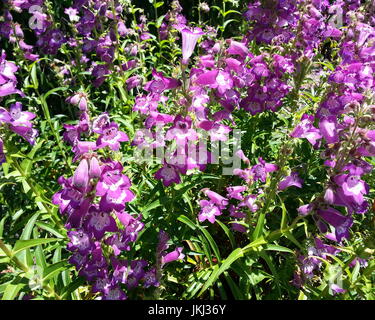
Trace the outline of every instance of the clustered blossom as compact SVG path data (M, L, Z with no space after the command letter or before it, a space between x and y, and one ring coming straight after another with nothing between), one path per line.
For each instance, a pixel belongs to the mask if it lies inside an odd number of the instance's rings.
M17 79L15 73L17 72L18 68L14 63L6 60L6 56L5 51L1 51L0 62L0 97L3 97L14 94L24 95L21 91L17 89Z
M369 124L375 120L375 107L372 100L375 87L375 27L374 9L358 12L361 0L250 0L244 15L249 27L242 38L217 40L217 30L209 26L200 28L188 22L179 1L175 0L157 28L159 41L168 39L181 45L180 65L170 74L159 66L152 69L150 79L146 80L144 52L152 44L146 15L141 11L130 28L124 14L129 12L127 1L74 0L62 13L67 25L66 29L49 14L44 0L5 0L4 14L0 22L0 36L8 41L24 59L37 63L41 55L50 55L64 86L74 87L66 102L75 107L78 118L77 124L64 124L63 140L73 148L75 169L72 177L59 177L61 190L54 194L53 202L65 218L69 241L66 248L71 254L69 261L90 284L92 293L105 300L123 300L136 288L160 287L165 264L184 259L183 246L169 251L170 236L160 229L154 264L134 255L135 244L144 226L142 214L131 213L127 204L135 199L131 182L117 156L123 142L130 140L106 111L93 118L89 93L90 86L106 88L107 78L111 91L115 85L122 97L137 92L132 110L144 127L136 132L130 144L140 151L162 152L161 164L151 172L170 192L189 175L205 171L210 163L217 163L212 149L219 142L228 142L230 133L236 126L236 112L254 117L261 113L275 114L286 102L298 105L305 76L323 46L341 39L339 46L333 45L331 50L337 50L339 63L328 76L326 90L315 113L299 110L301 117L290 134L293 142L303 138L319 153L328 175L320 193L298 208L299 215L313 220L322 235L314 238L314 245L308 246L307 253L299 254L293 284L299 288L319 274L325 261L330 261L341 252L337 247L350 237L356 214L362 215L368 212L370 186L364 181L374 168L365 158L375 156L375 130L369 129ZM274 186L274 199L285 192L303 188L306 180L298 166L290 168L283 162L271 163L267 156L250 159L240 150L234 155L242 160L244 166L235 169L233 183L222 186L216 192L207 188L201 189L206 199L199 199L198 222L214 224L219 219L226 219L238 236L252 229L254 218L270 209L266 193ZM24 111L21 102L16 102L8 108L0 108L0 130L8 129L34 144L38 133L33 127L34 113ZM0 101L11 95L25 96L17 87L17 67L2 50L0 58ZM14 11L29 13L29 26L37 40L33 46L25 42L24 30L13 18ZM5 162L6 140L0 137L0 164ZM348 266L367 267L367 260L355 257ZM333 283L329 288L332 295L346 293L345 289ZM57 57L66 51L72 52L65 66ZM344 28L334 25L330 19L337 14L341 17ZM199 12L210 12L210 6L200 1ZM89 87L84 82L86 74L90 76ZM330 240L335 246L323 243ZM206 145L208 135L211 145Z
M36 116L35 114L27 111L22 111L23 106L20 102L16 102L10 105L9 110L0 106L0 126L5 128L19 135L29 142L32 145L34 145L39 132L33 128L33 123L31 122ZM0 56L0 99L15 94L25 97L24 93L17 88L18 81L16 75L16 73L19 68L15 63L6 60L6 55L3 49ZM0 22L0 34L8 38L12 35L10 30L12 18L9 12L6 12L5 17L6 22ZM0 135L0 164L6 161L3 138ZM16 30L19 30L17 35L21 37L22 31L19 26L15 26ZM9 33L5 35L7 29ZM7 19L9 20L9 24L7 24Z
M306 256L302 255L298 255L298 264L300 269L300 273L295 273L293 281L294 286L301 287L304 282L312 279L315 274L319 271L325 260L329 260L331 259L330 255L337 255L340 251L340 250L330 245L324 244L322 240L316 237L314 240L314 244L308 247Z
M60 213L66 216L66 225L70 241L66 248L73 253L69 260L76 268L81 276L85 277L92 285L92 292L100 294L102 299L126 299L127 295L123 289L131 290L141 284L146 287L157 283L150 284L150 274L151 270L147 270L148 262L144 260L124 260L121 254L131 250L132 246L138 237L138 233L144 228L141 215L129 214L126 210L126 204L134 199L135 195L130 189L131 183L128 177L123 174L123 167L120 162L99 156L100 149L119 150L119 142L128 141L126 134L118 130L118 125L110 120L108 114L102 114L93 121L87 121L88 128L82 129L80 124L67 126L66 140L72 145L75 153L75 160L79 162L73 176L68 178L62 177L58 180L63 189L53 196L53 203L59 206ZM83 110L83 115L87 112L82 101L85 97L81 95L74 95L68 100L72 103L79 104ZM88 132L98 135L97 142L80 141L80 134L85 132L89 136Z
M368 54L374 41L375 31L373 27L353 19L348 30L340 52L342 58L341 62L331 74L329 78L330 87L325 99L321 104L316 116L304 114L300 123L290 135L296 138L306 138L315 148L322 144L327 149L321 154L328 172L329 179L321 196L311 203L298 208L301 215L312 214L321 232L327 233L327 237L340 243L343 239L349 239L349 230L353 223L353 214L363 214L367 212L369 206L366 196L369 192L369 187L362 177L372 171L372 165L360 157L375 156L375 136L372 130L363 128L373 116L373 107L365 101L365 95L369 92L373 91L375 86L374 67L375 60L373 55ZM335 233L330 233L329 226L333 227ZM347 211L339 210L340 206ZM316 121L319 127L314 126Z
M225 198L217 193L206 188L201 190L210 200L199 200L201 210L197 217L200 222L207 220L211 223L215 223L216 217L222 215L224 210L228 210L229 214L232 219L231 224L232 229L243 233L247 231L245 224L249 217L258 211L262 204L262 201L259 196L263 193L262 189L258 187L259 181L265 184L269 172L273 172L278 170L277 166L273 164L267 163L261 158L259 158L259 163L251 167L249 159L243 154L241 149L237 154L245 163L250 167L246 169L236 169L234 173L244 180L246 184L242 185L230 186L226 188L227 194ZM299 177L297 173L293 173L281 182L280 191L290 186L295 186L300 187L303 182Z
M250 2L244 16L249 22L251 26L247 36L249 40L255 39L257 42L269 44L284 45L288 43L294 43L293 51L300 50L302 56L311 57L315 54L314 52L322 42L328 38L340 38L342 34L330 20L334 15L334 18L341 18L340 14L343 14L341 6L347 1L340 0L336 1L332 4L325 0L319 1L310 0L264 1L255 0Z

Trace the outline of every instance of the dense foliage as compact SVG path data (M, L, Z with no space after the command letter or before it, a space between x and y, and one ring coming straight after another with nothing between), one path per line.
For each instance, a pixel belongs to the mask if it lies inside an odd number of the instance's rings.
M375 2L355 0L147 1L115 0L3 0L0 9L0 210L0 298L6 299L242 299L246 300L277 299L374 299L375 261L374 173L375 139Z

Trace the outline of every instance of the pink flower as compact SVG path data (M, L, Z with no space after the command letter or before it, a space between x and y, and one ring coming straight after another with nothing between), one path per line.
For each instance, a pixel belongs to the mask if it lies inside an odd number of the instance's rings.
M221 210L216 205L216 204L210 201L205 200L201 200L200 202L201 210L198 216L198 220L201 222L207 220L211 223L214 223L216 219L216 216L218 216L222 214Z
M97 147L99 148L103 148L107 146L108 146L114 151L118 151L120 148L120 142L130 141L129 140L128 136L123 132L118 130L118 124L117 124L113 122L107 126L103 128L103 132L100 136L97 141Z
M163 266L168 263L171 262L178 260L182 260L185 256L186 255L182 253L183 247L177 247L175 250L169 253L162 256L162 263L161 261L162 266Z
M189 59L191 56L198 40L205 33L199 28L192 28L190 29L186 27L180 30L182 35L182 52L183 56L182 63L184 64L188 64Z

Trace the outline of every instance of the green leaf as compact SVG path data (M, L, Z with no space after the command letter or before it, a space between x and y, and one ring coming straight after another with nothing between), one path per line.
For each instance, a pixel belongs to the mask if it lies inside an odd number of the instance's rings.
M265 246L265 250L269 251L273 251L286 252L294 254L294 251L288 248L282 246L271 244L269 244Z
M63 260L49 266L44 270L43 275L43 281L45 281L59 274L65 270L69 269L69 265L66 260Z
M234 10L229 10L224 13L224 17L228 15L229 14L233 13L237 14L242 15L242 13L238 11Z
M214 265L214 270L209 278L204 285L198 296L201 296L209 287L213 285L220 275L230 267L233 262L242 257L243 257L243 252L242 248L235 249L222 263L219 269L218 265Z
M65 91L69 89L68 87L58 87L56 88L55 88L51 90L50 90L45 94L43 96L44 101L46 101L48 97L52 94L54 94L59 91Z
M231 267L232 263L233 263L240 258L244 256L244 254L255 249L256 247L261 246L261 245L266 243L266 241L262 238L260 238L252 242L243 248L238 248L231 252L231 253L222 263L220 267L220 268L215 269L217 265L214 266L214 270L215 270L211 275L200 292L198 296L201 296L209 287L213 285L213 284L224 271Z
M219 249L216 243L208 231L204 228L199 225L198 226L199 230L201 231L208 241L213 251L219 262L221 262L221 257Z
M233 234L226 225L221 222L218 220L216 220L216 221L223 230L227 236L230 241L232 248L235 249L236 247L236 243Z
M181 215L176 219L185 224L193 230L196 230L197 227L196 226L189 218L183 215Z
M31 77L33 84L33 85L36 90L39 86L39 84L37 76L37 64L35 63L34 62L31 70Z
M73 292L78 288L86 283L86 281L83 277L79 277L79 278L72 282L65 288L61 297L63 299L65 299Z
M35 223L38 227L49 232L58 238L63 239L67 238L66 237L65 235L54 229L54 227L50 224L48 224L44 222L40 221L39 221Z
M21 289L26 285L22 283L17 283L19 284L8 284L4 292L4 294L2 298L2 300L14 300L18 294Z
M26 249L39 245L57 241L58 241L62 239L52 238L47 238L45 239L40 239L22 240L18 240L15 244L14 248L13 249L13 254L16 254Z
M360 269L360 265L358 261L357 261L354 269L352 273L352 283L355 283L357 280L359 273Z

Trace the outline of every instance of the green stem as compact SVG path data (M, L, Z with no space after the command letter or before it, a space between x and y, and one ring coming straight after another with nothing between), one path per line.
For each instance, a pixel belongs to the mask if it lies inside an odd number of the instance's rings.
M34 194L36 195L36 197L42 198L42 196L39 192L35 187L35 183L28 178L23 171L16 159L12 159L11 164L13 164L15 168L21 175L25 180ZM50 207L41 202L41 204L45 209L55 223L55 224L61 228L65 228L64 227L60 220L55 215L50 208Z
M11 261L13 261L16 266L20 269L25 272L25 273L29 271L29 268L24 264L16 257L13 255L12 251L8 249L4 242L0 239L0 248L8 257Z
M61 141L61 139L58 133L55 129L52 122L49 111L48 106L44 98L40 94L38 89L36 89L37 94L40 102L41 103L43 112L46 119L50 127L55 138L57 144L59 148L60 152L64 159L66 167L70 171L71 175L73 173L71 169L70 164L67 159L64 148L63 147Z

